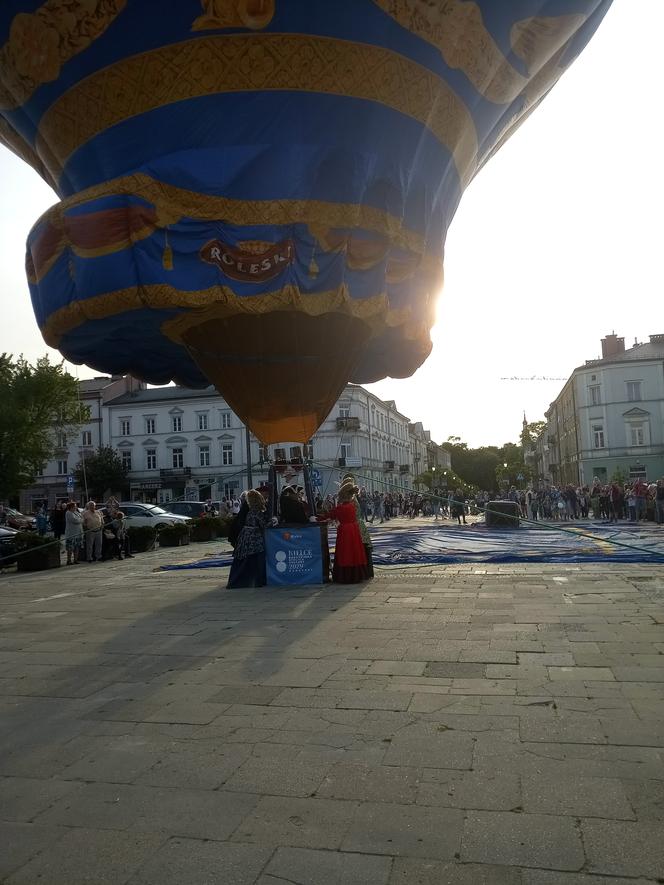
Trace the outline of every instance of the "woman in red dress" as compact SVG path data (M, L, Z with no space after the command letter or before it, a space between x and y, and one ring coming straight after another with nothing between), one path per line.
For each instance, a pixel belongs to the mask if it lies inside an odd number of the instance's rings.
M340 487L337 497L338 505L326 514L328 519L337 520L338 526L334 562L332 572L332 580L336 583L342 583L346 584L363 582L372 578L367 560L365 548L363 544L357 519L356 509L353 498L360 490L352 483L346 483Z

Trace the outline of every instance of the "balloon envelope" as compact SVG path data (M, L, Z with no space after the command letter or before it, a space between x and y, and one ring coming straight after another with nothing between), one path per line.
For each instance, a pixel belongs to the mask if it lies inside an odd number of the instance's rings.
M169 5L157 0L5 0L0 7L0 140L33 165L62 199L37 222L28 239L27 270L36 317L46 341L72 361L113 373L127 372L152 383L214 384L262 441L307 441L328 413L348 379L360 383L410 375L428 357L436 297L441 289L444 237L464 189L480 167L536 105L589 40L611 0L444 0L181 0Z

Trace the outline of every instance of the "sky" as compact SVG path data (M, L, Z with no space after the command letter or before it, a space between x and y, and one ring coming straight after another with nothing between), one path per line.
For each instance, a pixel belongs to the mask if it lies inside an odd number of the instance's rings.
M540 420L575 367L601 355L600 338L614 331L625 338L627 346L664 331L661 272L664 193L662 97L661 35L664 31L664 0L616 0L593 39L542 104L470 184L450 228L445 251L445 283L438 304L436 325L432 331L433 351L426 363L409 379L388 379L368 387L380 397L395 400L398 409L415 421L420 420L438 443L455 434L472 446L517 441L525 411L528 421ZM34 320L24 270L24 239L38 216L56 201L55 195L33 170L8 151L0 147L0 292L3 307L0 328L0 350L33 360L46 353L58 358L44 343ZM81 379L97 374L86 367L70 367Z

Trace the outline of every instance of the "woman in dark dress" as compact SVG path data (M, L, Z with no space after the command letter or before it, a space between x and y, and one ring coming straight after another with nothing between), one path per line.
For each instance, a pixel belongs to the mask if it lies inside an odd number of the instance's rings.
M234 549L232 563L227 586L228 589L266 586L265 546L264 531L266 526L270 521L267 516L265 500L259 491L252 489L246 493L246 501L247 507L246 516Z

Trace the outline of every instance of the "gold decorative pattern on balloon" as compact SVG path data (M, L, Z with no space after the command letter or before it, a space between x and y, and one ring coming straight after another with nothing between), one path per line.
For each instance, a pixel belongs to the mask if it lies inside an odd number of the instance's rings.
M0 109L6 110L21 106L39 86L57 79L63 64L87 48L106 31L109 26L124 9L127 0L48 0L33 13L19 13L12 20L8 41L0 50Z
M352 300L345 285L330 291L303 295L297 287L288 285L272 292L249 297L238 296L227 287L217 285L204 290L184 291L167 284L153 284L119 290L72 302L51 314L41 328L44 339L49 346L58 347L62 336L89 321L106 319L126 312L144 309L179 309L189 311L163 323L162 330L171 340L181 343L182 336L188 329L209 319L246 313L260 314L293 309L315 316L333 312L345 313L366 322L372 334L378 334L382 329L402 327L405 338L429 340L429 328L424 321L414 319L411 309L390 309L386 294L382 293L360 300Z
M174 103L208 95L254 91L292 91L336 95L380 103L414 119L427 128L451 152L462 182L467 183L474 174L478 149L476 127L467 108L446 82L419 64L381 47L325 37L296 34L227 34L194 39L127 58L96 73L72 87L45 112L40 124L36 150L54 176L58 177L70 156L85 143L110 127L141 114Z
M425 252L426 244L423 236L404 227L402 219L365 204L334 203L314 200L243 201L191 191L158 181L142 173L138 173L103 183L81 192L54 206L41 216L34 228L58 231L57 239L52 238L48 249L42 251L43 261L37 260L31 272L31 281L36 282L44 276L65 248L73 248L76 253L80 247L64 235L67 210L110 195L129 195L152 204L155 208L154 222L149 218L144 226L132 233L133 241L149 235L157 228L169 227L185 217L213 221L222 220L238 226L308 224L311 231L338 228L350 229L357 228L373 231L387 238L391 244L412 253L427 266L440 272L443 263L437 255ZM94 247L104 254L130 246L127 236L111 236L109 241ZM86 255L94 256L93 247L87 247ZM335 245L326 245L325 251L335 251ZM36 236L36 241L47 235L41 233Z
M200 0L205 13L195 20L192 26L192 30L202 30L232 28L248 28L252 30L261 30L269 25L275 13L275 0Z
M529 78L520 73L507 59L483 23L481 10L477 3L461 0L373 0L379 7L402 26L437 48L447 65L463 72L478 91L491 102L508 105L527 87ZM586 19L585 15L571 14L554 17L529 18L514 25L511 35L513 51L526 62L530 74L537 72L576 32Z

